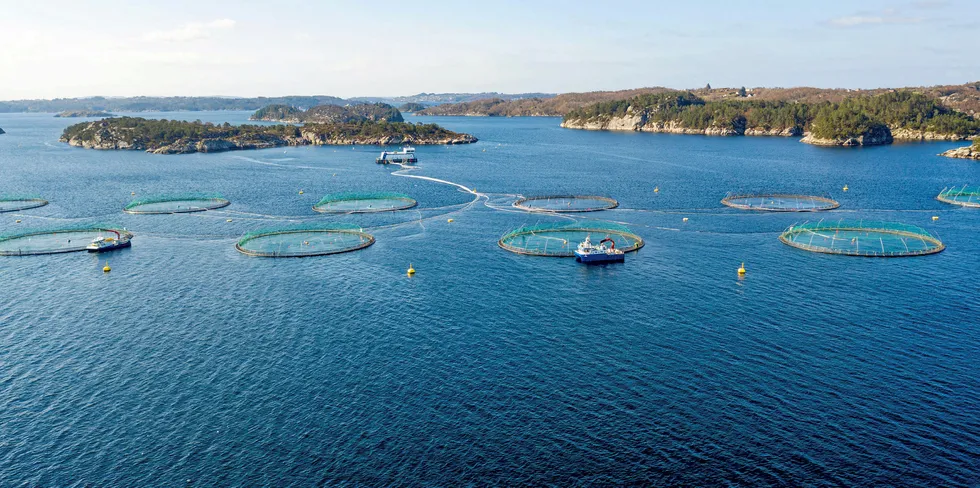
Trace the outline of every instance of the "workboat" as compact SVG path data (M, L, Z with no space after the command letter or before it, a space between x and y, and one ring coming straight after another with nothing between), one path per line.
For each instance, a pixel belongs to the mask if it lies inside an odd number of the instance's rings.
M376 161L378 164L401 163L415 163L417 160L414 147L404 147L401 151L395 152L383 151Z
M103 236L101 235L95 238L86 248L86 251L98 253L129 247L131 246L131 234L121 234L112 230L111 232L115 236Z
M598 245L594 245L591 241L590 236L587 236L585 240L579 244L574 253L577 261L589 264L593 263L622 262L626 261L624 251L616 249L614 240L608 237L601 240ZM606 243L609 244L607 248Z

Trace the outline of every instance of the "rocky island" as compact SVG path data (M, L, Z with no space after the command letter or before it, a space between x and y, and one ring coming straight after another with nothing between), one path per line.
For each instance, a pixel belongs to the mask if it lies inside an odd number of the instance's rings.
M289 105L279 104L263 107L250 116L250 120L270 121L288 123L358 123L367 121L376 122L403 122L404 120L400 112L390 105L382 103L362 103L343 106L331 104L315 106L305 111Z
M399 106L399 110L403 112L412 113L416 113L425 110L426 106L419 103L414 102L410 102Z
M285 146L322 145L387 145L392 144L437 145L474 143L478 140L473 136L447 130L435 124L416 124L401 122L383 122L365 121L345 123L306 124L302 126L278 125L273 126L216 124L211 123L148 119L135 117L120 117L71 125L64 130L60 140L76 147L105 150L141 150L156 154L178 154L267 148Z
M980 138L974 139L973 146L969 146L948 150L939 155L952 158L980 160Z
M716 101L707 101L691 92L670 91L635 96L629 99L603 102L570 111L563 119L561 126L567 128L593 130L616 130L730 136L755 136L762 135L795 137L804 136L801 142L819 145L850 146L889 144L895 140L965 140L980 134L980 123L970 115L947 108L936 100L921 94L909 91L895 91L872 96L848 98L838 103L826 102L812 104L808 103L739 99Z
M69 118L86 117L113 117L116 115L104 111L94 110L65 110L53 116L56 117Z

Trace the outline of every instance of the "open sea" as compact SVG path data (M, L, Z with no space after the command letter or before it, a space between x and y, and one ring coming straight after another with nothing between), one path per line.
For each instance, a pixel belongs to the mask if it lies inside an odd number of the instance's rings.
M0 233L94 222L123 226L135 234L132 248L107 255L113 272L102 273L105 257L80 253L0 258L0 486L225 486L396 485L973 486L980 486L980 210L943 204L934 198L945 186L980 185L980 163L936 156L963 143L921 143L850 149L813 147L788 138L733 138L564 130L555 118L407 117L474 134L479 144L419 148L416 171L374 164L379 147L306 147L170 156L73 148L57 141L64 127L85 119L58 119L49 114L0 114L0 193L39 194L50 206L0 215ZM523 256L498 248L497 239L516 226L568 220L511 208L518 195L601 194L618 199L620 208L577 216L621 222L645 239L647 245L620 264L588 267L569 259ZM780 243L778 234L796 222L823 217L896 221L920 226L940 237L948 248L938 255L890 259L824 255ZM251 229L340 221L361 226L376 237L375 245L352 253L297 259L256 258L235 251L236 240ZM328 216L310 210L324 194L345 191L393 191L412 195L420 206L396 214ZM728 192L785 192L828 196L842 203L838 210L817 214L746 212L719 204ZM120 211L134 196L190 191L219 192L233 203L224 209L184 215L129 215ZM248 112L142 113L146 117L244 123Z

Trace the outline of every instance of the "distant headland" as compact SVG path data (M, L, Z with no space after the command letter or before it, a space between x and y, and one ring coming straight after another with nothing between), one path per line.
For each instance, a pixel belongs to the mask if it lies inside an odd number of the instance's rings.
M76 147L107 150L141 150L157 154L177 154L270 148L283 146L326 145L465 144L478 141L472 136L447 130L434 124L416 124L401 122L381 122L367 121L344 123L263 126L259 125L216 125L211 123L148 119L136 117L118 117L71 125L64 130L60 140Z
M70 118L87 117L114 117L115 115L108 112L97 110L66 110L55 115L54 117Z

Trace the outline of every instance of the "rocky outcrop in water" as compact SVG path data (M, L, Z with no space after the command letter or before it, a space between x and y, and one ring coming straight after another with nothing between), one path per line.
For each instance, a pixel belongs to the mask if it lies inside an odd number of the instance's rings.
M851 137L829 138L821 138L816 136L812 133L807 133L801 142L809 144L825 146L865 146L890 144L894 141L891 131L886 127L874 127L863 134Z
M953 158L965 159L980 160L980 145L973 145L949 150L939 154L942 156Z

